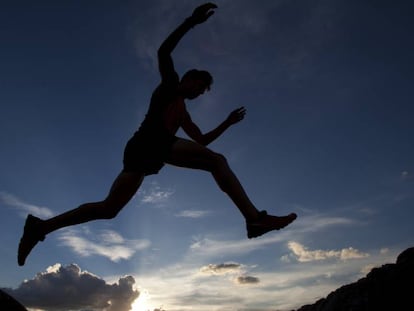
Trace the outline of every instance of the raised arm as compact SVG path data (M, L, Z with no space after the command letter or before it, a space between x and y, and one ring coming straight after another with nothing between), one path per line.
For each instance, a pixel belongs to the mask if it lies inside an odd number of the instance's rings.
M205 22L210 16L214 14L213 8L214 9L218 7L212 3L207 3L198 7L194 10L192 15L189 17L173 31L161 45L158 51L158 61L159 69L161 76L162 80L167 79L173 75L176 75L173 62L171 55L172 51L174 50L178 43L187 32L193 27L198 24Z

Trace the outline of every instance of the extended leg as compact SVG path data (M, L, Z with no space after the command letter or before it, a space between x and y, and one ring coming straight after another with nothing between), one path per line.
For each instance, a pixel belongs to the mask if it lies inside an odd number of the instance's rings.
M236 176L230 168L224 156L220 155L201 145L188 140L180 139L173 145L171 156L166 162L177 166L203 170L211 172L217 183L222 190L229 195L232 200L239 209L246 221L247 232L248 238L254 238L262 235L270 231L282 229L296 219L296 214L292 213L285 216L275 216L269 215L264 211L259 212L250 200Z
M118 213L129 201L136 192L143 180L145 174L121 172L115 180L106 199L102 201L84 204L75 209L69 211L47 220L41 220L31 215L29 215L26 221L24 232L19 244L18 257L18 261L19 265L24 265L25 259L36 244L44 239L45 235L61 228L86 222L99 219L107 219L114 218Z
M173 146L172 152L170 157L167 161L167 163L177 166L189 168L205 170L211 173L218 185L232 200L242 213L246 220L255 220L258 216L258 211L252 203L243 188L238 179L229 166L224 156L220 155L201 145L191 141L183 139L179 139Z
M47 220L43 224L44 235L64 227L83 223L99 219L110 219L115 217L123 207L127 204L138 189L143 180L143 174L121 172L115 180L106 199L102 201L84 204L75 209L69 211Z

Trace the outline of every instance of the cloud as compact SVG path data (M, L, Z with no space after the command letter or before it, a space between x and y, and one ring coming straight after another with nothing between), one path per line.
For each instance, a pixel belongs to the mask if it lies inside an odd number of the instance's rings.
M28 213L41 218L48 218L53 216L53 212L49 209L45 207L42 207L27 203L22 200L14 195L4 192L0 192L0 201L5 204L11 207L15 208L21 212L22 217L26 217Z
M371 256L357 260L336 261L332 260L310 262L303 264L293 262L287 263L274 261L270 270L262 265L260 259L256 257L255 261L247 265L239 263L246 259L236 257L234 252L228 253L224 250L213 258L215 264L206 264L207 257L201 256L194 256L191 249L180 261L160 268L159 266L142 270L136 277L137 281L151 296L150 303L155 306L161 306L167 310L198 310L202 311L219 310L269 310L269 305L278 310L290 310L295 309L302 305L315 301L342 285L355 281L365 275L363 268L369 265L379 266L385 263L394 261L399 250L391 250L384 255L380 250L370 250ZM221 264L220 260L227 255L233 260L239 258L237 262L229 261ZM258 279L258 284L249 278L236 280L240 277L252 276ZM277 254L279 246L269 245ZM214 274L214 271L224 272L220 274ZM242 284L243 280L252 283ZM254 241L260 243L261 238ZM210 256L214 253L206 252ZM234 273L230 272L234 267Z
M240 271L241 265L237 263L225 263L221 264L211 264L201 267L200 270L201 273L211 275L222 275L230 273L237 273Z
M380 254L388 254L390 250L388 249L390 248L385 247L380 249Z
M165 203L171 196L174 192L174 191L168 189L166 190L161 189L161 187L155 184L148 190L141 190L140 193L143 196L141 200L142 203L157 204Z
M352 225L357 223L357 221L350 218L334 216L328 216L321 214L314 214L316 215L300 216L295 222L296 227L296 231L301 231L302 233L306 233L310 232L319 231L331 226L346 225Z
M323 231L332 226L345 225L351 225L357 223L354 220L342 217L332 217L320 215L315 215L313 216L302 216L287 228L276 232L271 232L257 239L248 240L247 238L242 238L238 240L234 240L212 239L208 237L198 239L191 244L189 249L192 256L206 259L209 258L215 258L224 254L228 256L236 256L246 254L268 246L274 244L286 242L295 238L299 238L304 235L308 235L313 232Z
M328 259L333 259L331 258L338 259L345 261L351 259L355 259L364 258L369 256L369 254L361 252L351 247L340 250L315 250L311 251L301 244L296 242L292 241L288 243L288 248L292 251L294 256L299 262L303 262L320 261Z
M78 265L74 264L63 266L57 264L47 268L45 272L38 273L33 279L27 280L20 284L17 289L4 289L28 308L45 309L49 311L78 310L126 311L130 310L131 304L139 295L139 291L134 289L135 279L131 276L126 276L119 279L117 283L109 284L99 277L81 269Z
M149 193L144 195L144 196L141 201L144 203L162 203L166 201L173 193L174 192L168 191L152 191Z
M198 210L185 210L176 214L177 217L192 218L200 218L208 214L209 212L210 211Z
M257 249L263 248L265 245L281 242L285 240L286 236L282 234L264 237L256 240L240 239L242 240L216 240L208 238L204 238L196 241L190 245L190 251L191 255L197 257L206 259L207 258L215 258L225 254L228 256L235 256L249 253Z
M76 230L70 229L65 231L59 236L59 240L62 241L62 244L71 248L75 252L81 256L88 257L88 256L97 255L106 257L112 261L116 262L128 259L134 255L137 251L145 249L151 244L148 240L129 240L125 239L118 233L112 230L103 230L96 234L95 233L91 239L92 234L85 232L86 237L81 236L80 232Z
M235 281L237 284L242 285L258 284L260 281L260 279L256 277L250 276L239 276Z
M411 180L413 176L412 175L409 171L402 171L400 175L401 180L406 181Z

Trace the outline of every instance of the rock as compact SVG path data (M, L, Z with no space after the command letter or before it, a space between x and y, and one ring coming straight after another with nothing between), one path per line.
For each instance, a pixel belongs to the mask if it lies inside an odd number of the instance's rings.
M318 300L315 304L303 306L296 311L360 311L383 310L414 310L414 302L412 298L413 291L414 269L414 248L409 248L399 255L395 264L386 264L381 267L372 269L366 276L354 283L343 286L331 293L325 298Z
M27 311L27 309L7 293L0 289L0 310L9 311Z

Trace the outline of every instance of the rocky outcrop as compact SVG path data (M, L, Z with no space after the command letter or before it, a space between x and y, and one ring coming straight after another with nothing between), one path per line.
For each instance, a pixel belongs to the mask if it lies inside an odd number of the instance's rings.
M0 291L0 310L9 311L26 311L28 310L24 307L12 297L8 294L1 290Z
M386 264L381 267L372 269L370 273L365 277L354 283L343 286L331 293L325 298L321 299L314 304L302 306L298 311L369 311L373 310L377 311L384 310L414 310L414 247L406 250L399 255L395 264Z

